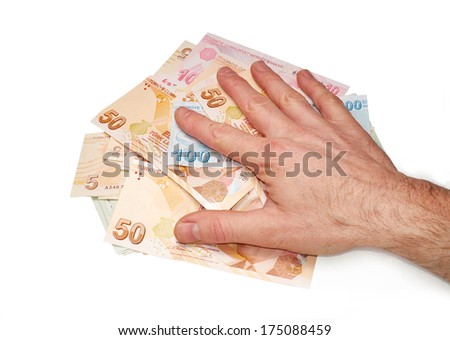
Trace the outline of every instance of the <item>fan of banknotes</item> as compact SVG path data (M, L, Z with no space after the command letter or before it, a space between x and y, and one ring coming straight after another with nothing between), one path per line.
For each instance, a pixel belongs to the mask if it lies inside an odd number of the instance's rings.
M175 223L184 215L202 209L217 209L248 210L262 207L266 199L262 184L242 165L224 157L182 131L174 120L174 111L180 107L186 107L221 123L227 124L251 134L258 134L239 108L218 84L216 74L221 67L228 66L240 74L256 90L263 93L251 76L250 67L255 61L263 60L291 86L302 94L296 83L296 74L301 68L252 49L208 33L197 45L184 41L154 75L148 77L93 118L92 123L104 131L85 135L82 150L73 184L72 197L91 197L106 231L105 241L112 244L116 252L123 255L136 252L186 261L266 280L306 287L310 285L316 257L241 244L203 244L185 245L177 242L173 232ZM348 86L320 75L313 75L344 102L346 107L368 133L379 143L369 120L367 97L362 95L346 95Z

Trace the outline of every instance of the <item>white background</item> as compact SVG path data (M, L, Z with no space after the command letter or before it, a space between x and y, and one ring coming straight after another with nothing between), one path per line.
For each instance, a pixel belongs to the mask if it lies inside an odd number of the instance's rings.
M208 31L351 85L350 91L368 95L372 122L385 148L401 171L445 185L450 179L449 141L450 105L449 101L450 57L448 46L450 27L446 2L391 1L384 6L382 2L314 1L165 1L78 1L70 3L61 1L11 1L0 5L1 166L0 331L0 339L112 339L118 337L117 327L128 327L222 325L226 327L259 326L265 324L332 324L330 339L449 339L450 285L400 258L374 250L359 250L340 255L319 258L311 289L307 290L264 282L184 263L146 256L117 256L103 240L103 229L90 198L70 199L69 195L84 133L99 131L88 122L98 112L156 70L184 38L196 43Z

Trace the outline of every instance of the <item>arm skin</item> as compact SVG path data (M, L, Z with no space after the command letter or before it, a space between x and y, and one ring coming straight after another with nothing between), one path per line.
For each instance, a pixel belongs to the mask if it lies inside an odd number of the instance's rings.
M409 260L450 281L450 191L423 180L411 178L399 172L388 157L352 117L339 99L332 94L306 70L299 72L297 80L300 88L311 98L320 113L314 110L302 96L287 85L262 61L252 65L252 76L268 96L261 95L251 88L248 83L227 67L218 71L218 79L221 86L234 100L262 136L253 136L227 125L214 122L192 111L178 108L175 118L182 129L202 142L225 155L238 151L240 155L231 157L250 168L266 186L268 201L262 209L248 211L203 211L190 214L182 218L175 227L175 235L181 243L242 243L309 254L332 254L358 247L372 247L388 250ZM322 159L311 158L307 168L311 172L326 169L326 157L325 143L333 142L333 158L342 151L347 151L338 163L346 175L333 170L332 175L307 176L304 171L295 176L286 176L303 157L309 151L323 155ZM266 145L277 155L268 161L261 156ZM293 154L281 166L278 155L288 150ZM249 159L238 156L249 151L257 151L259 155ZM270 175L269 169L276 173L275 177Z

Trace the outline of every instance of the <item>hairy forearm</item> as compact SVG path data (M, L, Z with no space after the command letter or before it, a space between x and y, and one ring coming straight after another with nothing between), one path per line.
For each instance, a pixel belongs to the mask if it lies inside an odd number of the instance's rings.
M382 247L415 263L425 268L450 282L450 191L426 181L410 178L405 176L402 184L390 199L389 213L385 215L383 223L387 232L387 237Z

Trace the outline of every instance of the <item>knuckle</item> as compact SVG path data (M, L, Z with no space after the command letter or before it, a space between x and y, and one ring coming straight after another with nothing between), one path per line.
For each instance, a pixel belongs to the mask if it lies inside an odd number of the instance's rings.
M245 101L242 108L245 113L249 115L253 115L259 113L259 112L267 107L269 103L269 101L265 96L258 94L254 94L256 95L250 95Z
M285 91L281 92L281 94L279 98L279 105L282 107L286 107L296 105L303 105L306 101L300 94L294 91L288 90L289 91Z
M227 128L229 127L224 124L219 123L215 123L211 122L209 125L209 130L211 134L212 139L215 140L219 140L223 138L227 133Z
M214 217L210 219L207 228L203 228L201 238L203 240L216 243L224 243L229 242L231 237L229 229L223 219L221 219L218 217Z

